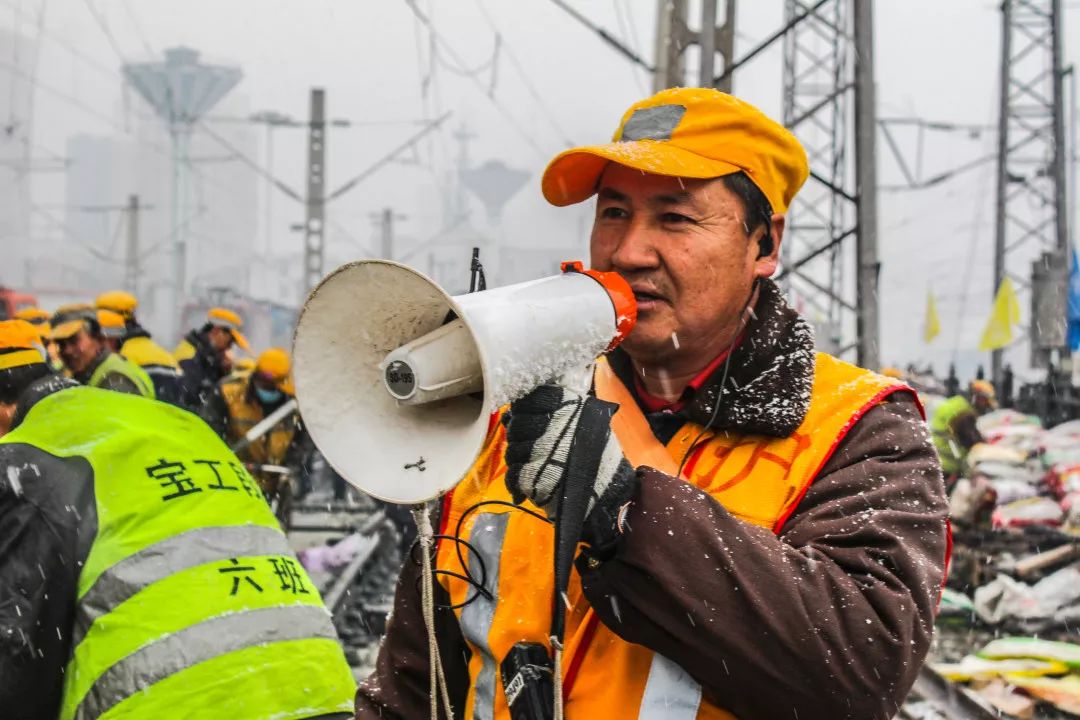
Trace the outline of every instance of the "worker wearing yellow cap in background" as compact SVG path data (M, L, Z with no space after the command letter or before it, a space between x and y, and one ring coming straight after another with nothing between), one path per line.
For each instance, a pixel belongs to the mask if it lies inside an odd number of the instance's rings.
M341 720L351 718L355 684L326 607L248 473L218 437L194 415L166 404L79 385L48 370L36 330L23 320L0 321L0 702L3 718L275 718Z
M47 353L43 344L39 327L21 319L0 321L0 437L6 434L15 422L19 401L25 394L28 399L55 387L74 386L75 382L57 375L49 366Z
M34 326L39 331L48 355L48 364L55 373L63 370L63 363L59 357L57 345L51 338L52 327L50 321L52 313L38 307L22 308L15 315L15 319L23 320Z
M286 351L279 348L270 348L259 355L251 372L246 375L231 376L221 381L203 409L202 416L234 448L252 428L294 397L291 375L291 361ZM274 503L283 525L287 526L293 493L303 480L299 475L303 472L306 458L312 448L309 438L302 428L298 412L294 411L261 437L237 451L240 458L246 462L270 501ZM289 474L275 468L289 468Z
M124 331L119 339L117 352L126 359L142 368L149 376L153 383L156 399L173 404L180 404L181 387L179 365L173 355L153 341L151 334L138 322L136 315L138 300L134 295L125 291L116 290L103 293L96 298L95 304L98 309L110 311L123 317Z
M977 379L970 383L966 397L962 394L953 396L942 402L935 408L930 424L933 441L939 456L947 484L954 482L963 473L965 460L973 446L984 441L977 425L978 418L997 408L995 387L989 381Z
M118 353L125 331L124 318L117 313L109 310L98 309L96 313L101 332L101 336L106 346L114 353Z
M57 343L59 354L67 370L73 378L81 384L154 398L154 389L149 377L142 369L110 350L103 335L102 327L96 310L89 304L76 304L60 307L53 316L51 338Z
M246 351L250 349L247 339L241 331L243 320L236 312L225 308L211 308L208 312L206 321L201 328L191 330L176 348L174 355L181 368L181 392L183 404L197 413L204 407L215 390L216 385L231 372L231 358L229 351L235 345Z
M538 698L548 706L536 716L552 717L556 694L568 718L783 718L890 718L909 691L929 648L935 608L945 569L947 504L938 466L914 393L901 383L815 351L812 326L792 309L771 277L777 271L788 206L809 174L806 153L792 133L750 104L714 89L673 88L636 103L625 112L610 143L569 149L552 160L540 184L547 201L561 207L597 197L590 244L591 267L624 276L637 298L637 323L620 345L595 365L594 398L557 385L543 385L510 405L490 430L477 462L441 504L441 525L463 542L442 542L436 551L435 621L451 716L502 720L525 716ZM430 708L428 643L417 591L421 571L406 561L374 673L357 692L358 719L426 717ZM563 670L553 692L520 668L527 664L557 669ZM557 588L552 570L557 556L567 562L570 583ZM562 505L564 489L580 493L582 480L588 497ZM561 554L554 552L556 532L546 520L558 521Z

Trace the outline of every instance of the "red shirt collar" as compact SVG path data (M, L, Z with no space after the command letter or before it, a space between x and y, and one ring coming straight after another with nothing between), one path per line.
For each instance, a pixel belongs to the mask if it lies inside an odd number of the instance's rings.
M745 328L729 348L721 353L700 372L690 380L682 392L680 399L673 402L651 395L645 388L640 378L635 374L634 380L636 393L640 403L646 411L651 413L663 411L676 412L682 410L685 405L701 387L727 359L731 352L740 346L745 336Z

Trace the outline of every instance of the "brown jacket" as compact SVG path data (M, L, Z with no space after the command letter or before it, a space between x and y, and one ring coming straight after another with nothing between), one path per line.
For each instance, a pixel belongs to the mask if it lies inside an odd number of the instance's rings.
M640 481L627 520L631 529L599 563L578 562L585 595L603 622L623 639L649 647L679 664L701 684L705 696L743 720L795 718L802 720L891 719L909 690L928 650L945 563L947 506L937 458L913 395L899 392L865 414L841 442L779 534L738 521L714 499L688 483L646 467L638 470ZM715 428L784 437L799 426L808 406L813 372L812 334L806 322L786 306L773 283L766 283L744 342L734 351ZM426 636L419 608L418 567L407 561L400 578L395 606L373 675L361 685L357 697L357 718L427 718L428 672ZM461 718L467 689L467 648L452 610L439 610L435 621L456 716ZM688 418L703 424L719 392L722 369L687 403L684 417L659 412L647 416L657 437L665 441ZM631 388L628 358L614 352L610 364ZM716 618L706 625L688 621L689 610Z

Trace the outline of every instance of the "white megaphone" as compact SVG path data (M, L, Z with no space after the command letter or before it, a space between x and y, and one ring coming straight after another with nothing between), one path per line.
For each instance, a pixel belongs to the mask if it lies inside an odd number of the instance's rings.
M329 275L311 292L298 320L293 346L296 394L305 426L324 457L350 484L377 498L396 503L416 503L434 498L456 485L472 465L483 446L492 413L541 384L576 377L579 391L587 390L593 361L628 334L636 319L636 305L630 286L617 274L582 269L581 263L564 263L562 275L453 297L420 272L389 260L365 260L346 264Z

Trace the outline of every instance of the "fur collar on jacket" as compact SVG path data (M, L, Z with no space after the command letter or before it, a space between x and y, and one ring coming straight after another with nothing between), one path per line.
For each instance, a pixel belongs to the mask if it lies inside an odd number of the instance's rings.
M719 410L711 429L786 438L802 424L809 407L815 364L814 335L810 324L788 306L775 282L766 279L761 285L759 298L742 343L733 351ZM719 394L724 368L722 364L689 401L683 412L693 422L704 425L710 421ZM608 356L612 368L633 393L633 373L629 358L623 351L617 349Z

